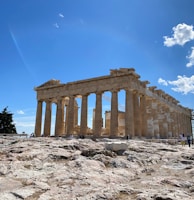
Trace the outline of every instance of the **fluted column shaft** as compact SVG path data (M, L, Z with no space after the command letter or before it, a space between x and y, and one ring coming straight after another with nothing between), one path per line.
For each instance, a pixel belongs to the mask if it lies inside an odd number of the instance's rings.
M112 91L111 106L111 115L110 130L110 137L114 137L117 136L118 132L118 92L116 91Z
M145 135L146 138L153 137L154 137L154 112L152 106L153 99L149 97L147 99L146 97L147 112L147 133Z
M51 101L46 101L46 110L45 115L44 130L44 136L50 136L51 122Z
M82 97L81 112L81 118L80 131L80 135L85 135L87 132L87 110L88 106L87 105L88 99L88 95L83 95Z
M60 99L58 99L57 104L56 120L55 129L55 136L60 136L64 135L64 103L62 98Z
M162 136L163 134L164 138L167 138L171 136L172 134L172 132L171 132L169 124L171 124L170 113L170 112L169 108L164 105L162 107L161 105L163 118L162 123L163 123ZM161 130L160 133L161 135Z
M35 131L35 135L36 137L40 137L41 136L41 132L42 118L42 101L38 101L37 104L36 118Z
M170 112L171 118L172 116L171 124L172 130L171 128L172 132L172 136L175 136L176 134L176 127L177 123L176 125L175 113L176 115L175 110L172 110L172 112Z
M132 91L127 89L126 92L126 103L125 101L126 106L124 107L126 107L125 116L125 134L131 136L129 137L134 137L134 117L133 113L134 115L133 106L133 93Z
M133 92L133 96L134 112L134 131L135 135L141 137L141 127L140 118L140 114L139 99L138 92L136 91Z
M179 120L180 124L180 131L182 135L184 132L184 125L183 114L181 113L179 114L179 118L180 122Z
M140 97L140 111L141 115L140 113L141 125L141 134L144 138L146 136L147 132L147 118L146 103L146 99L145 95L142 94Z
M102 93L98 92L100 93L96 93L96 102L95 117L94 132L94 136L99 137L101 135L102 123Z
M69 101L68 110L68 114L67 118L68 116L67 123L67 135L69 135L73 134L74 126L74 104L75 98L74 96L70 96Z
M176 128L176 135L174 136L179 137L180 131L179 124L180 126L179 122L179 118L178 115L179 117L178 112L176 112L176 125L177 123Z

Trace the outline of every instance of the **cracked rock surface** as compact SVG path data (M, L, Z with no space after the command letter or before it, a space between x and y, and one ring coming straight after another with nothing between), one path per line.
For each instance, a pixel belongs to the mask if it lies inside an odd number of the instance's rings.
M99 200L194 200L194 146L189 147L178 144L171 145L169 144L135 140L124 141L128 147L122 154L118 154L105 148L106 144L106 140L74 139L68 140L64 138L24 138L0 137L0 199L3 200ZM120 142L115 139L108 142Z

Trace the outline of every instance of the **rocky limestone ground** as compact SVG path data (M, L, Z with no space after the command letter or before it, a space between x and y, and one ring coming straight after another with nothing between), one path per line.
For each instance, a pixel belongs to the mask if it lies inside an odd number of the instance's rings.
M122 153L115 152L105 149L106 140L95 141L88 139L73 139L69 140L64 138L26 138L0 137L0 200L98 200L187 200L194 199L194 146L189 147L187 146L183 147L179 144L172 145L165 143L160 143L136 140L121 140L128 144L128 149Z

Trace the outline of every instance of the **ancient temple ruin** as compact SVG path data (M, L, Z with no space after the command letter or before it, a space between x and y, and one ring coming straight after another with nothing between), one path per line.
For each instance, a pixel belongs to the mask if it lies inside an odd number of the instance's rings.
M93 78L79 81L71 82L64 84L57 80L51 80L35 88L37 95L37 108L35 130L35 136L50 136L51 132L51 122L52 104L56 104L56 110L55 127L54 136L67 136L74 135L78 136L103 137L108 137L112 138L128 136L130 138L138 137L149 138L165 138L178 137L180 133L192 135L191 117L192 113L191 109L181 106L177 100L163 91L154 87L148 87L149 81L140 81L140 77L133 68L122 68L118 69L110 70L110 75ZM105 112L105 124L103 127L102 98L102 94L108 91L111 92L111 110ZM91 93L95 94L95 108L93 111L93 116L92 127L88 127L88 97ZM118 108L118 93L121 89L125 91L125 111L120 111ZM80 116L79 116L76 98L81 98ZM43 102L46 107L43 118ZM78 116L80 118L80 122L78 125ZM42 119L44 119L44 123L42 124Z

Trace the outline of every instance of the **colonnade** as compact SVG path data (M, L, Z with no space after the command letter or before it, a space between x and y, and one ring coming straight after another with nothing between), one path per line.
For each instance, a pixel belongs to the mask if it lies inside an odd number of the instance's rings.
M125 123L125 135L130 137L163 138L176 137L181 133L190 134L192 133L191 124L191 109L186 108L178 104L179 102L169 95L160 90L156 90L156 87L147 87L147 82L143 82L139 80L140 76L136 74L134 69L121 68L118 70L112 70L110 76L107 76L64 84L62 84L58 81L52 80L36 88L37 94L37 108L35 130L35 136L50 136L51 132L51 126L52 104L55 103L56 105L55 136L68 136L75 134L82 136L88 134L88 125L87 121L88 117L88 96L94 93L96 97L95 106L95 113L93 117L93 124L91 136L94 137L102 137L102 106L102 96L104 92L111 91L111 97L110 123L109 132L109 137L112 138L119 137L118 126L118 93L121 89L125 91L125 113L124 117ZM81 105L80 124L78 127L78 107L76 101L76 97L81 96ZM44 102L46 105L44 121L42 124L43 106ZM105 87L98 88L101 84ZM44 122L44 128L41 127ZM123 84L125 79L128 80Z
M51 123L52 103L56 103L56 111L55 132L55 136L64 136L64 135L68 136L75 133L76 119L75 115L77 115L77 111L76 106L75 97L71 96L72 97L67 97L58 99L54 101L55 100L44 100L46 101L39 100L37 104L36 124L35 129L35 136L50 136L51 130ZM136 97L136 93L130 90L126 90L126 103L125 108L126 106L125 121L125 132L129 134L131 137L135 135L135 124L137 125L138 129L142 128L140 122L136 124L136 121L143 121L145 118L143 114L145 107L141 106L142 110L140 110L138 99L134 99L134 94ZM94 122L93 131L93 137L100 137L102 133L102 126L103 122L102 115L102 98L103 92L96 93L95 114L93 118ZM118 91L114 90L115 91L111 91L112 96L111 99L111 114L110 133L110 137L114 138L118 136ZM88 97L89 93L81 96L82 101L81 102L81 109L80 126L79 130L78 135L86 135L88 127L87 121L88 117ZM43 103L47 104L46 105L45 113L44 122L42 123L43 109ZM64 104L65 99L69 98L68 104ZM134 114L138 115L138 120L135 120ZM41 132L42 128L42 124L44 125L43 133ZM143 131L147 128L145 127L144 127ZM141 123L145 125L147 123ZM140 133L141 131L140 129L138 132Z

